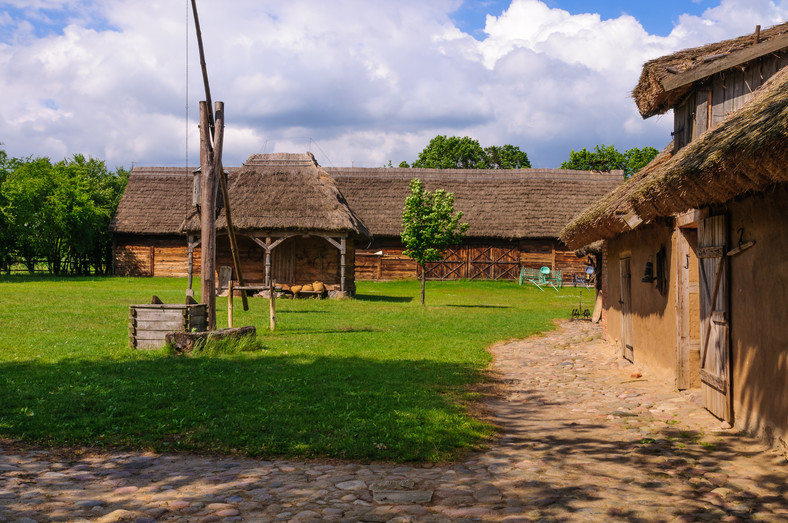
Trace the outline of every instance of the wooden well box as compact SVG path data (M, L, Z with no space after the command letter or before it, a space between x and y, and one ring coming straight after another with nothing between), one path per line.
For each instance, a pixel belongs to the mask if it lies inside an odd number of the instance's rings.
M130 305L129 332L131 346L138 349L146 349L161 348L165 343L165 337L167 333L176 332L201 332L206 330L207 304L144 304L144 305Z

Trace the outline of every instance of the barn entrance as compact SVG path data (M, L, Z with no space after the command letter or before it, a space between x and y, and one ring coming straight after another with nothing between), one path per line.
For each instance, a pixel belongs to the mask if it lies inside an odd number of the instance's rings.
M728 258L726 250L727 230L727 221L725 215L717 215L700 220L698 231L698 256L699 260L701 337L700 370L701 388L704 407L717 417L732 424L733 418L731 403L729 316Z

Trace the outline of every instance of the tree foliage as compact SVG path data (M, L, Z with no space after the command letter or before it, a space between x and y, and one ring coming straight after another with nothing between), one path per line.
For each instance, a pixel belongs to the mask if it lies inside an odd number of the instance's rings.
M613 145L607 146L604 144L595 146L592 152L584 148L579 151L572 150L568 161L563 162L560 167L561 169L607 171L618 170L623 170L626 179L650 162L658 153L657 149L649 146L641 148L632 148L620 153Z
M405 246L404 254L417 262L421 269L421 304L424 305L425 283L425 263L439 261L444 257L447 248L462 241L464 232L470 227L467 223L460 223L463 213L459 211L455 213L454 206L454 195L440 188L432 192L425 190L421 180L414 179L409 183L410 195L406 198L402 220L403 228L401 238Z
M43 261L51 274L110 274L112 266L111 236L108 228L128 179L128 172L121 168L111 173L102 161L78 155L54 164L47 158L9 159L4 151L0 151L0 269L8 271L13 260L21 261L30 272L34 272L37 263Z
M516 146L511 145L482 147L478 141L467 136L463 137L439 135L434 137L419 155L417 160L411 166L415 168L453 169L504 169L527 168L531 166L526 153L522 151ZM407 162L402 162L399 167L408 167Z

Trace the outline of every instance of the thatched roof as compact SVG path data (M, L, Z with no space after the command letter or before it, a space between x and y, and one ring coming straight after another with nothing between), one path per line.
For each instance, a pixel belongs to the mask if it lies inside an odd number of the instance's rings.
M649 221L659 217L667 217L687 210L725 202L750 193L765 191L776 184L788 182L788 67L781 70L754 92L752 100L738 111L730 113L720 125L708 131L673 155L671 145L650 164L617 190L598 202L567 226L561 233L561 239L572 248L579 248L596 240L611 238L629 229L625 219Z
M132 170L124 193L110 226L110 230L117 233L167 235L172 234L179 234L181 224L186 216L191 210L192 199L191 195L193 179L192 168L155 167L135 167Z
M616 187L623 181L622 173L596 173L581 171L538 169L498 170L450 170L383 168L326 168L327 172L334 178L351 207L361 218L375 236L398 237L402 229L402 213L405 200L409 193L408 185L411 179L419 177L430 192L440 187L455 195L455 208L465 213L462 221L470 224L467 236L474 238L522 239L527 238L555 238L569 220L592 202Z
M663 113L675 106L692 87L692 83L677 82L672 79L682 76L690 81L697 76L704 77L714 73L717 69L733 67L788 46L788 22L760 31L757 44L753 34L681 51L649 61L644 65L640 79L632 94L641 114L644 118ZM693 76L693 72L700 73Z
M318 164L310 153L300 154L277 153L271 154L253 155L236 171L228 179L233 225L239 232L250 232L263 230L340 233L348 233L363 237L370 236L367 229L350 208L334 182ZM200 228L200 220L196 210L191 210L181 228L185 232L197 232ZM226 229L225 213L223 209L216 222L217 230Z

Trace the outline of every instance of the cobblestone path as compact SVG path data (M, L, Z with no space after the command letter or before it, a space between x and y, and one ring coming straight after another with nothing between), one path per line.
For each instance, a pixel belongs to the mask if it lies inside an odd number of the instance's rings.
M135 521L139 523L159 521L368 521L375 522L506 521L788 521L788 466L783 456L734 431L721 429L719 422L700 407L695 396L671 391L669 384L641 377L619 364L612 348L599 339L599 327L586 322L563 322L557 332L492 347L499 393L490 399L490 414L502 428L501 436L486 450L456 464L399 466L390 464L331 463L136 453L87 454L66 459L58 452L0 449L0 521Z

